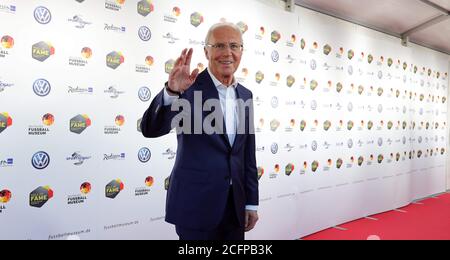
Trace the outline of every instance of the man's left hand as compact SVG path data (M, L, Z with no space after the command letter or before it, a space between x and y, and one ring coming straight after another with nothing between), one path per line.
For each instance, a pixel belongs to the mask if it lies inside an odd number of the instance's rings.
M245 217L245 232L248 232L252 230L255 226L259 218L258 219L258 215L257 211L246 210Z

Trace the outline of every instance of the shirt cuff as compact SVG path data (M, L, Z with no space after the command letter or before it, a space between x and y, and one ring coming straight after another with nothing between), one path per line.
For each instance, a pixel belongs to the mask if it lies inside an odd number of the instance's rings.
M246 205L245 209L249 211L258 211L258 206L250 205Z
M169 106L173 104L173 102L179 98L178 96L174 96L168 95L170 94L166 91L168 90L164 88L164 93L163 97L164 101L164 106Z

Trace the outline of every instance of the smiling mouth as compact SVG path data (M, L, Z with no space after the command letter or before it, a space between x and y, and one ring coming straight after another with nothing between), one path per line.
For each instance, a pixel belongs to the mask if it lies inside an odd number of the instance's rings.
M219 64L226 65L230 65L234 63L230 61L223 61L218 63L221 63Z

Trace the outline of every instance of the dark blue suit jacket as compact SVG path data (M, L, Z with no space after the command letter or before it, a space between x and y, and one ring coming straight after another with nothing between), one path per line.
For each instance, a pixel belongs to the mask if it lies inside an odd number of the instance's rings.
M258 205L259 200L258 193L258 187L257 170L255 154L255 138L253 126L249 119L253 120L252 110L245 109L245 122L239 122L239 125L245 123L245 134L237 134L233 146L230 145L226 134L182 134L177 135L178 145L176 160L171 175L166 205L166 221L185 228L208 231L216 228L222 219L227 202L230 187L232 187L237 216L241 226L245 225L245 205ZM172 112L170 106L164 106L164 90L157 95L144 115L141 125L143 135L148 138L155 138L168 134L171 130L171 120L180 112ZM189 102L193 108L194 100L194 91L202 91L202 104L209 99L219 100L218 92L207 70L206 70L197 77L195 82L181 97ZM237 89L237 98L245 101L252 100L252 92L238 83ZM207 116L212 112L202 112L202 120ZM192 130L194 125L192 121Z

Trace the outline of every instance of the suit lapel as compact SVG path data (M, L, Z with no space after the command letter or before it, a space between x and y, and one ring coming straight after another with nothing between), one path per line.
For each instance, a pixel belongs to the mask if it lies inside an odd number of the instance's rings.
M238 115L239 120L237 128L239 133L239 130L241 126L243 123L245 128L246 127L245 125L247 122L246 123L245 109L246 108L242 107L242 102L238 102ZM239 100L241 100L245 102L249 97L244 93L243 88L239 83L236 88L237 98ZM237 132L236 136L235 141L232 148L233 150L237 149L242 145L242 141L245 135L243 134L238 134ZM243 118L239 118L239 115L244 115L244 117Z

